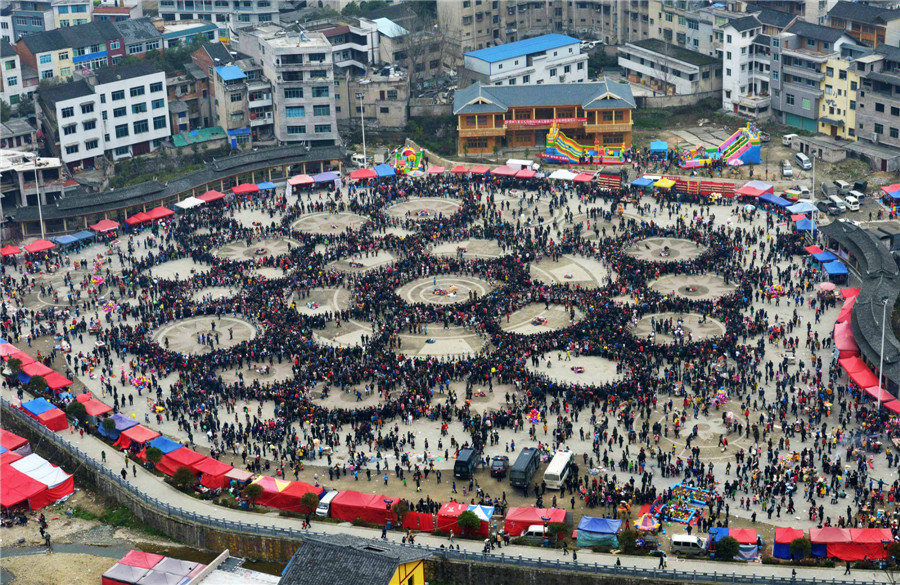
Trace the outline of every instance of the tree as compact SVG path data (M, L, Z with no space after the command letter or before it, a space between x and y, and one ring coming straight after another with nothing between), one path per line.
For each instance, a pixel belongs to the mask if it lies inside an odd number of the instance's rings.
M402 499L393 506L393 509L396 514L398 522L401 526L405 517L410 511L410 507L407 501Z
M149 447L146 451L145 456L148 462L149 462L155 466L160 462L163 455L163 452L159 448L155 447Z
M262 496L263 492L263 488L258 484L251 483L245 487L242 491L242 496L252 505L250 506L255 506L257 500Z
M17 374L21 371L22 363L20 359L16 358L12 358L8 360L7 365L13 375Z
M733 537L728 536L718 541L716 544L715 558L722 560L732 560L740 551L740 545L737 540Z
M309 513L314 513L319 504L319 498L314 493L310 492L305 494L301 498L300 503L303 508Z
M9 120L11 115L11 109L9 104L4 100L0 99L0 122L5 122Z
M42 393L46 390L47 386L47 382L43 376L38 375L30 378L29 382L26 386L26 389L30 392L34 394Z
M108 417L102 421L101 425L104 430L108 433L114 432L116 428L116 423L112 418Z
M185 466L181 466L176 470L171 479L171 483L178 489L182 491L190 491L196 482L196 477L192 469Z
M83 403L76 401L71 401L66 408L67 415L83 423L87 416L86 408Z
M790 555L792 560L800 560L808 557L811 553L811 542L806 538L801 537L793 540L789 546Z
M462 531L461 536L469 535L474 533L481 528L481 519L472 511L466 510L459 515L456 522Z
M620 532L618 536L619 548L623 551L628 554L632 553L636 549L636 545L638 536L636 531L631 529L625 529Z

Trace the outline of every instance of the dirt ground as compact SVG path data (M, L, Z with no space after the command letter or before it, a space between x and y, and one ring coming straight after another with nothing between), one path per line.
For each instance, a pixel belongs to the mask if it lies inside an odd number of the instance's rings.
M115 564L115 560L107 557L81 554L52 553L54 554L40 554L38 559L31 555L0 559L0 566L13 575L15 585L58 585L64 583L70 585L95 585L100 582L103 574ZM40 569L35 568L39 563Z

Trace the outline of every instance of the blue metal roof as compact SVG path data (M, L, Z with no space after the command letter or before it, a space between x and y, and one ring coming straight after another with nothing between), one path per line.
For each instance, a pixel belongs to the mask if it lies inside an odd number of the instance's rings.
M580 40L566 35L556 34L548 34L515 42L465 53L465 56L476 58L483 61L491 63L529 54L545 51L573 44L579 44Z
M246 79L246 75L239 67L232 65L224 66L216 67L215 71L224 82Z

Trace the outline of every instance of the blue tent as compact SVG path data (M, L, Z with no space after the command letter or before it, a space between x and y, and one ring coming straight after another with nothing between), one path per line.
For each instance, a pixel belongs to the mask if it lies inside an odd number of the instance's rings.
M799 231L810 231L816 234L817 230L814 227L814 225L812 221L808 219L803 219L795 222L796 229Z
M56 407L43 398L37 398L22 404L22 408L32 415L36 417L48 411L56 409Z
M837 256L836 256L830 252L824 251L817 254L813 254L813 258L822 263L825 263L837 260Z
M845 265L840 261L834 261L823 264L823 268L827 274L832 275L845 275L849 273Z
M396 173L392 167L385 163L374 166L374 170L378 177L388 177L395 176Z
M58 237L52 238L56 243L62 245L68 245L74 243L78 241L78 239L71 235L64 235Z
M657 140L659 141L652 141L650 147L651 152L656 153L664 153L668 151L668 145L666 141Z
M631 186L639 187L644 188L652 186L655 180L645 177L641 177L631 182Z
M168 454L184 446L162 435L152 440L148 443L148 447L157 447L164 454Z
M759 197L759 202L765 202L770 203L776 205L780 207L788 207L792 205L792 203L782 198L771 193L765 193Z
M98 430L99 434L110 439L114 440L118 439L120 433L123 431L133 427L139 423L136 420L129 418L124 415L118 413L110 417L115 423L115 428L111 431L107 431L101 424Z
M620 545L618 543L617 534L622 524L621 520L583 516L577 528L577 543L579 547L600 546L610 546L616 548Z
M96 238L96 233L90 230L83 230L72 235L79 241Z
M816 207L810 203L803 201L805 202L799 202L788 207L787 210L793 214L803 214L811 212L816 211Z
M339 179L338 173L330 172L331 171L317 174L312 177L315 183L325 183L335 181Z
M257 184L257 188L261 190L271 190L276 188L275 184L271 182L263 182Z

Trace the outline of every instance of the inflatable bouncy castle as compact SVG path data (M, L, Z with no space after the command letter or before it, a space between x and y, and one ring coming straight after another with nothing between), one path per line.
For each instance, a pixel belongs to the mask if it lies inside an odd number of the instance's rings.
M415 170L422 170L423 152L420 148L419 152L412 148L405 146L398 150L395 155L395 162L394 166L397 171L403 172L407 172Z
M754 123L748 123L746 127L741 128L733 134L717 148L705 148L701 145L683 152L683 159L679 166L685 169L705 167L718 160L724 160L728 166L739 166L745 164L759 164L761 160L759 132Z
M558 163L571 164L577 163L583 158L595 157L593 162L601 164L624 164L624 147L614 148L600 148L599 140L595 138L593 147L584 146L564 134L559 128L557 124L552 124L547 136L545 153L542 158Z

